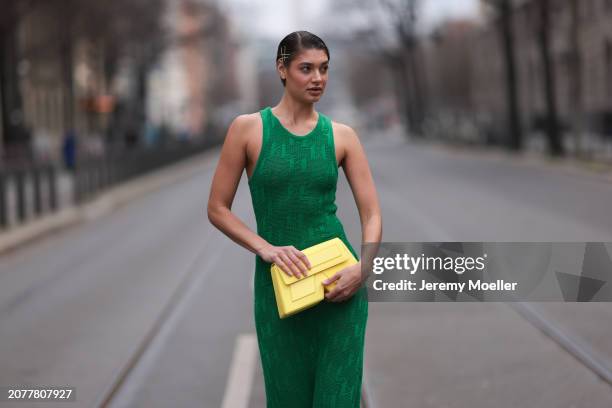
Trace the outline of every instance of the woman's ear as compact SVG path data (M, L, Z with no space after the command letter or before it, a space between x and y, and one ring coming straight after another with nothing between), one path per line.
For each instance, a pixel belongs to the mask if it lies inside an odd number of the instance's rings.
M280 60L279 58L279 60L277 63L277 70L279 71L281 79L286 79L286 68Z

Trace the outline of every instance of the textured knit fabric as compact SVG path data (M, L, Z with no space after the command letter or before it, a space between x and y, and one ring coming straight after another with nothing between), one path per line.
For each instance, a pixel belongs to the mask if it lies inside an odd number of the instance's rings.
M332 302L325 300L313 307L283 319L279 319L270 272L271 264L256 256L254 315L265 384L267 408L354 408L360 406L365 331L368 314L367 292L364 285L350 298L343 302ZM263 122L263 137L261 151L249 182L258 234L275 246L293 245L299 250L338 236L359 260L358 255L346 237L344 229L336 214L335 198L338 173L332 130L331 120L320 112L317 126L306 135L295 135L285 128L272 112L269 106L260 111Z

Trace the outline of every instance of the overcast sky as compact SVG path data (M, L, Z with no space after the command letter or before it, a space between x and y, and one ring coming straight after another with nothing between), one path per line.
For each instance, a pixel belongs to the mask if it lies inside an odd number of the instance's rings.
M422 0L422 7L421 16L425 25L430 27L449 17L475 17L478 13L479 0Z
M311 0L307 2L298 0L233 0L226 2L221 2L221 5L227 7L238 20L242 29L250 33L255 30L257 34L276 38L298 29L318 31L317 21L328 21L330 19L321 20L320 16L328 12L329 3L335 0ZM424 29L428 29L447 18L458 17L477 17L479 0L421 0L422 8L420 15Z

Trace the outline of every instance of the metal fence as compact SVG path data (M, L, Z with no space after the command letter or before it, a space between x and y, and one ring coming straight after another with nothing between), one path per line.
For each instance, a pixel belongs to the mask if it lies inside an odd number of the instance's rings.
M68 173L63 172L71 180L72 189L70 197L63 197L68 193L62 189L58 189L58 175L63 171L56 164L41 164L34 163L14 165L0 164L0 229L4 229L27 222L44 214L55 212L62 207L62 203L73 204L81 204L91 199L109 187L202 152L216 145L219 141L208 139L200 141L178 141L154 147L142 147L110 153L102 157L84 157L77 161L74 168Z
M32 189L33 192L31 202L33 209L30 213L35 217L47 212L52 212L57 210L57 184L56 169L53 165L48 164L44 165L23 165L0 168L0 228L5 228L9 226L9 211L12 207L16 208L17 222L22 223L28 220L28 207L30 203L28 199L27 189ZM14 186L13 194L9 195L9 185Z

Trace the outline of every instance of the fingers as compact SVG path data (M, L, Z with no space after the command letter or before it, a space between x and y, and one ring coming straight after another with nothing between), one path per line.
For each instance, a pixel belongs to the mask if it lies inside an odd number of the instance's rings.
M332 302L340 302L344 301L349 298L352 294L351 288L346 288L338 284L332 290L325 295L327 299Z
M307 276L308 269L309 269L299 256L299 255L296 254L300 251L298 251L294 249L295 250L293 250L287 254L290 259L293 263L299 270L301 275L306 276Z
M331 290L325 294L325 298L330 301L335 302L341 302L346 300L351 297L358 287L351 280L347 279L341 279L345 273L343 269L331 277L322 281L323 285L328 285L334 282L336 282L335 286Z
M270 260L275 263L289 276L294 276L297 278L308 277L308 270L311 269L311 265L306 255L302 252L298 250L293 246L287 246L283 247L276 247L273 255Z
M304 253L300 251L295 248L293 248L295 251L295 253L297 256L306 267L307 269L311 269L312 267L307 257Z
M273 259L274 261L287 275L292 276L299 278L307 276L307 270L304 264L301 262L299 257L293 252L294 248L288 247L284 247L281 251L277 253Z
M289 276L293 276L293 274L291 270L288 265L284 262L279 254L273 257L273 262L284 272Z
M341 276L341 273L337 273L330 278L324 280L323 283L324 285L328 285L331 283L336 282L336 285L328 292L325 295L326 298L331 301L337 301L339 297L341 297L343 291L345 287L345 282L338 281Z
M294 263L288 254L284 253L279 254L279 255L283 262L285 266L285 270L287 273L288 271L290 276L295 276L296 278L300 278L301 272L298 267Z
M324 280L321 282L325 285L328 285L339 279L340 279L341 275L340 273L336 273L331 277Z

